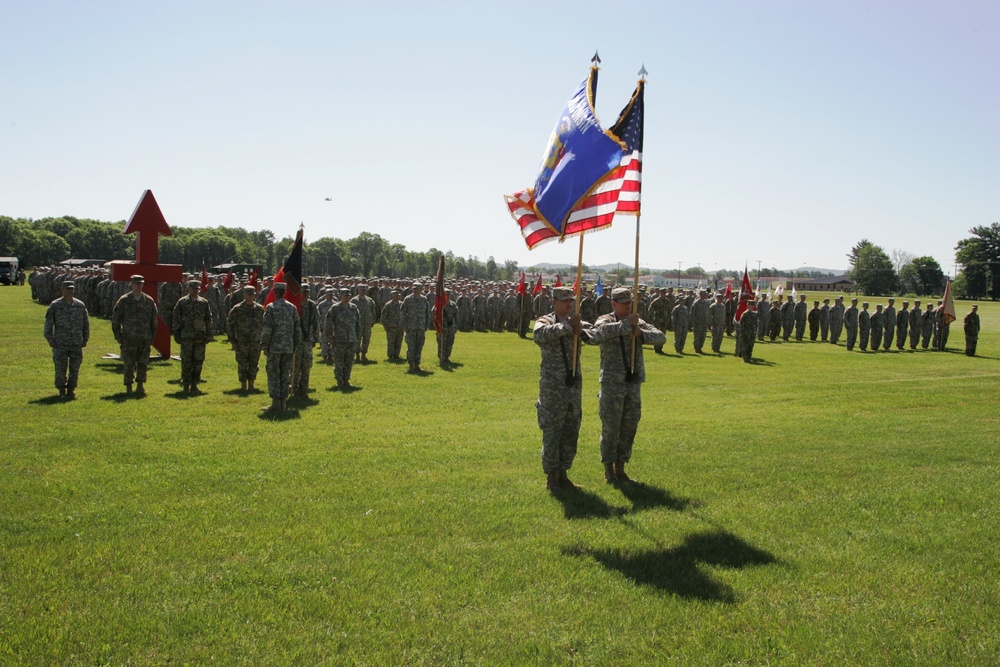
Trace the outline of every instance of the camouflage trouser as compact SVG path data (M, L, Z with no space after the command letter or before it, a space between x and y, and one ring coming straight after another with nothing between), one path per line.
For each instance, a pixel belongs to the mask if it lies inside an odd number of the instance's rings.
M404 330L400 328L386 328L385 330L387 341L387 354L388 358L393 359L399 358L404 335Z
M941 344L940 349L944 350L947 344L949 336L950 330L949 326L946 325L942 327L940 336L941 338Z
M828 339L830 326L828 321L825 322L821 319L820 326L820 334L822 342L827 342Z
M830 327L829 342L833 344L837 344L841 335L843 326L842 324L832 323L831 322Z
M701 352L706 339L708 330L706 326L698 325L694 325L693 334L693 341L695 352Z
M438 355L440 359L448 359L451 355L456 335L455 331L446 329L443 334L443 342L442 339L442 335L439 334L436 336L438 348Z
M806 327L806 320L795 320L795 340L802 341L803 339Z
M602 428L600 444L602 463L628 462L631 457L634 439L641 416L641 383L602 383L599 395L599 411L602 422Z
M895 327L887 327L884 332L883 350L889 350L892 346Z
M543 473L547 473L570 469L577 452L578 437L582 419L581 396L581 387L542 387L536 407L539 427L542 431L542 445L541 460Z
M724 325L720 326L713 326L711 330L711 347L713 352L717 353L721 353L721 346L724 336Z
M335 380L338 384L350 381L354 361L356 352L356 343L341 342L332 345L332 354L334 362L334 372Z
M816 341L819 335L820 323L816 322L817 323L809 323L809 336L811 341Z
M781 335L783 340L787 341L792 334L794 326L794 320L782 320L782 328Z
M151 341L147 339L124 338L121 344L121 356L124 366L124 385L132 385L134 380L140 383L145 383L147 379L147 373Z
M917 345L919 344L921 335L921 329L918 325L917 327L911 327L909 335L909 345L910 349L916 349Z
M862 351L868 350L869 339L871 332L870 328L859 328L859 345Z
M977 344L978 340L978 336L965 335L965 354L968 356L975 356L976 352Z
M908 331L906 326L900 328L897 324L896 335L896 346L898 350L903 350L905 346L907 339L907 335Z
M292 366L293 353L278 353L271 351L267 357L266 368L269 396L273 399L283 400L288 397Z
M240 382L251 381L255 381L259 370L259 360L261 353L260 346L258 342L242 343L237 342L236 345L235 355L238 368L238 377Z
M294 364L295 362L295 371L293 376L295 384L294 390L299 393L305 393L309 389L310 375L313 362L313 344L309 343L301 343L296 350Z
M858 329L856 326L847 326L846 329L846 347L848 351L853 350L857 341Z
M362 326L362 331L361 340L359 343L359 352L364 355L367 355L370 343L372 332L372 327Z
M421 362L422 349L424 345L425 337L425 331L416 329L412 329L405 335L407 346L407 362L418 365L418 367Z
M740 346L739 355L744 361L752 361L753 355L753 351L756 341L754 336L751 335L744 338Z
M180 341L180 348L181 368L182 384L186 385L193 384L200 381L202 368L205 357L206 342Z
M321 331L321 337L320 354L321 358L325 360L330 357L332 353L330 344L327 339L325 335Z
M928 348L933 334L933 327L927 328L922 331L921 340L921 346L924 350Z
M683 351L688 333L686 329L676 329L676 327L674 332L675 336L674 348L677 353L683 353Z
M83 356L82 348L63 348L57 347L52 349L55 372L55 388L73 390L77 387L79 371L82 364Z
M871 347L872 351L878 351L882 344L882 339L883 329L875 327L873 327L871 331Z

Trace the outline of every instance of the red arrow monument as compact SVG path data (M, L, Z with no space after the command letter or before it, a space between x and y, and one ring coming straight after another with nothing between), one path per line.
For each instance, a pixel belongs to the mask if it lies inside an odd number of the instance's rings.
M129 281L132 275L142 275L145 280L143 291L157 301L158 297L158 282L180 282L182 277L182 266L178 264L158 264L158 235L172 236L172 233L163 216L151 190L145 190L123 231L124 234L136 233L136 262L115 261L111 265L111 279L118 281ZM170 331L163 319L159 317L157 333L152 345L166 360L170 357L171 343Z

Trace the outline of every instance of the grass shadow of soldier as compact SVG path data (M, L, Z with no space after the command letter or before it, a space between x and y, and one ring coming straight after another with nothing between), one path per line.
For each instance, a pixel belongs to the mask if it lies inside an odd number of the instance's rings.
M47 396L42 398L35 399L28 401L28 404L33 405L53 405L67 402L67 397L56 395Z
M326 391L333 393L338 393L351 394L363 390L363 387L356 385L352 384L346 387L342 387L335 385L327 388Z
M124 364L119 360L115 360L115 361L95 363L95 367L100 370L119 375L124 375Z
M279 422L290 421L301 417L299 409L293 407L289 407L284 410L273 410L264 407L257 418L264 421Z
M738 600L735 591L728 585L715 579L702 567L707 565L732 569L743 569L778 563L778 559L771 553L753 546L725 530L688 535L680 546L637 552L619 549L591 549L584 547L564 548L563 553L574 556L591 558L607 569L616 571L637 584L680 597L733 605Z
M552 497L559 501L563 508L564 516L567 520L586 519L607 519L620 517L627 513L629 509L611 505L598 495L578 487L574 489L562 489L551 493Z
M627 483L617 485L618 490L632 503L632 512L658 508L665 508L676 511L683 511L689 507L701 507L701 502L688 498L678 498L666 490L646 483Z
M779 365L775 362L766 360L759 358L754 357L750 359L747 363L751 365L757 366L768 367L773 367Z
M450 361L446 363L440 363L439 365L442 370L446 372L453 372L457 369L462 368L465 364Z
M100 400L105 401L109 401L120 404L134 399L138 400L144 398L146 394L130 393L122 391L109 395L100 397Z
M408 375L414 375L420 377L426 377L430 376L434 374L434 372L424 368L420 368L420 369L412 371L408 371Z
M302 410L310 408L320 404L319 400L306 396L304 397L299 396L295 397L289 397L288 401L289 409Z

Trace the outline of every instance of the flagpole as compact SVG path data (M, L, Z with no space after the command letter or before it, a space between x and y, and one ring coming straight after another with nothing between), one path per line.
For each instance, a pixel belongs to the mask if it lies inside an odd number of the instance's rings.
M582 266L584 239L585 234L579 233L579 239L580 241L579 246L577 276L575 284L577 287L575 297L575 308L574 313L578 318L580 315L580 309L582 289ZM574 336L572 370L572 376L576 378L577 372L577 362L579 347L579 336L574 329Z
M635 254L635 262L633 288L632 309L632 313L637 313L638 309L639 258L640 238L640 214L637 210L636 217ZM636 364L637 339L633 335L632 339L631 358L631 371L634 375Z

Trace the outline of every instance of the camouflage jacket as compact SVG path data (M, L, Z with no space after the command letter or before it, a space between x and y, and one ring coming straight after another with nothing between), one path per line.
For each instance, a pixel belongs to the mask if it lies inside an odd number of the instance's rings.
M203 342L209 339L213 330L213 324L211 309L207 300L202 297L191 298L186 296L177 302L174 308L172 316L172 328L173 336L176 342Z
M632 336L632 329L628 322L617 318L612 312L598 318L586 343L600 345L601 359L601 371L599 381L603 383L626 383L631 364ZM631 381L640 383L645 381L643 354L643 343L662 346L666 341L666 335L640 318L639 325L642 336L635 344L635 366Z
M87 344L89 337L89 315L85 305L81 300L74 298L71 302L67 302L62 297L51 303L46 312L44 328L44 335L49 344L59 348L80 348Z
M328 342L332 344L355 343L360 342L362 333L359 310L356 305L350 302L340 302L328 311L326 327L326 334Z
M395 301L389 300L383 307L381 313L380 321L385 329L400 329L403 327L402 312L402 301Z
M293 353L296 346L301 343L302 335L297 308L282 297L271 302L264 310L260 343L262 348L272 353Z
M567 380L572 374L572 364L574 345L572 328L566 320L558 320L554 312L536 318L533 330L533 340L541 348L541 357L539 387L542 396L553 391L562 391L569 385ZM592 333L592 326L585 321L581 323L582 328L581 339L585 342L589 340ZM582 345L578 345L576 351L576 373L578 378L582 377L580 371L580 357Z
M375 302L370 297L359 295L352 298L351 302L358 308L362 330L370 329L376 321L376 309Z
M402 303L402 316L404 329L409 330L426 330L431 322L431 307L427 299L422 295L411 294L404 299Z
M227 332L231 342L240 346L248 346L259 345L263 324L264 307L254 301L248 304L244 301L233 307L228 314Z
M302 342L306 344L312 344L320 342L320 333L319 314L317 304L311 300L303 298L301 304L300 323L302 331Z
M126 339L152 340L156 334L158 326L157 307L152 298L144 293L140 293L140 298L136 299L129 292L118 299L113 308L111 323L113 334L119 343Z

